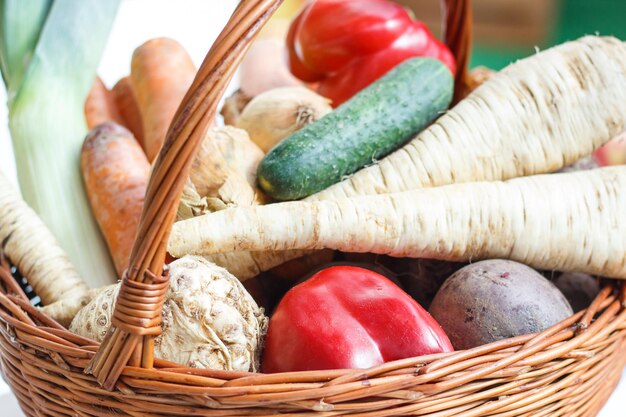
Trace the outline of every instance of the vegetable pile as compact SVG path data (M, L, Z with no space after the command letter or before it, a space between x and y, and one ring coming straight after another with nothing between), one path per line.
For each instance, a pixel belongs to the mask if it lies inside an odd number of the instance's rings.
M590 305L598 291L600 278L626 279L626 155L620 134L626 129L626 44L614 38L588 36L533 55L495 73L487 69L473 70L468 95L451 109L456 65L450 51L402 7L388 0L320 0L309 2L288 28L258 40L242 64L240 90L224 104L221 118L208 129L191 168L168 243L170 284L163 311L163 333L155 342L155 356L187 366L222 370L275 372L372 367L393 360L470 348L511 337L542 331ZM127 74L110 89L95 75L96 51L92 51L79 78L55 50L81 43L83 7L95 6L104 19L96 32L101 44L115 9L88 1L66 11L60 2L38 11L44 21L20 57L34 55L26 72L6 42L0 51L4 79L9 87L12 134L26 203L0 174L0 240L2 252L25 275L45 305L42 310L78 334L101 342L109 327L121 279L125 277L142 210L152 162L158 156L173 118L197 71L183 46L168 38L153 39L136 48ZM51 71L66 71L78 78L60 77L71 93L61 113L37 94L33 79L51 82L50 96L62 90L51 78ZM43 159L40 147L49 147L32 123L36 113L56 135L73 139L57 158ZM43 204L41 198L61 191L63 186L77 192L76 204ZM58 45L48 32L60 31L69 18L78 26ZM83 231L61 232L57 219L78 221ZM76 236L85 237L85 262L73 252ZM103 265L95 280L84 281L94 271L86 264ZM102 234L109 253L94 253ZM80 211L83 189L92 213ZM76 120L77 103L84 104L84 119ZM59 172L80 171L79 180ZM76 147L76 133L85 140Z

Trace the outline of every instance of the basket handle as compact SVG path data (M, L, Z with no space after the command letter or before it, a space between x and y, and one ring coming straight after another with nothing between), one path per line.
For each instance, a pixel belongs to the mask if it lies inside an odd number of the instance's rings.
M161 311L169 281L168 271L164 268L167 240L174 221L180 198L194 158L210 123L216 115L218 104L245 53L267 20L271 17L283 0L242 0L207 55L175 115L157 160L147 188L145 203L136 240L131 255L129 268L124 275L109 331L85 372L94 375L103 388L112 390L126 365L152 369L153 364L154 338L161 333ZM469 0L444 0L445 11L459 11L455 13L447 12L447 29L456 29L469 21L464 17L469 11ZM453 52L468 51L469 36L460 36L458 31L449 33ZM464 67L458 71L457 78L464 73L468 52L458 63Z
M465 96L468 89L469 82L468 75L469 61L471 53L473 20L470 0L442 0L442 6L444 18L444 32L445 42L456 59L457 71L455 77L455 87L453 103L457 103Z

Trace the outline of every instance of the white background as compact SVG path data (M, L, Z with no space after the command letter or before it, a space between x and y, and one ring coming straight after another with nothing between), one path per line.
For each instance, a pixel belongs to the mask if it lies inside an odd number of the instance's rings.
M231 0L210 1L206 0L124 0L121 6L98 72L109 88L120 78L128 74L132 52L138 45L151 38L162 36L174 38L183 44L198 66L233 9L237 1ZM7 116L6 106L0 104L0 169L17 183L8 130L6 125ZM602 417L622 417L626 414L624 410L626 403L626 378L623 378L620 385L600 415ZM23 417L8 387L0 379L0 416L5 417ZM6 103L6 92L0 86L0 102Z

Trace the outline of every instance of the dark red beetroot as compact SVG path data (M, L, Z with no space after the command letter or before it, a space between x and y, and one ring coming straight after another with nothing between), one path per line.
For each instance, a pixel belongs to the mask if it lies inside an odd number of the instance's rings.
M539 332L567 318L573 314L571 307L561 292L550 282L530 267L517 262L506 260L487 260L471 264L459 270L446 280L435 297L429 310L445 330L456 349L468 349L496 341L521 335Z
M305 282L292 288L280 302L270 321L262 367L265 373L328 369L367 368L389 361L426 354L452 351L452 345L438 323L416 301L385 277L370 270L349 266L337 266L322 270Z

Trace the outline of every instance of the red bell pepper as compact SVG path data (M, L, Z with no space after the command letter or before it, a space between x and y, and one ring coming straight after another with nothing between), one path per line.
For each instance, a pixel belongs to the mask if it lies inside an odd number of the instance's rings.
M368 368L389 361L432 353L449 352L453 350L449 339L436 321L412 298L384 276L363 268L348 266L336 266L322 270L309 279L288 291L279 304L270 320L262 364L265 373L311 370L356 368Z
M424 56L437 58L447 65L454 74L456 70L454 58L448 48L433 36L425 24L412 18L405 8L389 0L317 0L308 4L294 20L290 27L287 38L290 68L295 76L307 82L319 82L318 93L332 100L336 107L379 78L391 69L405 60L413 57Z

